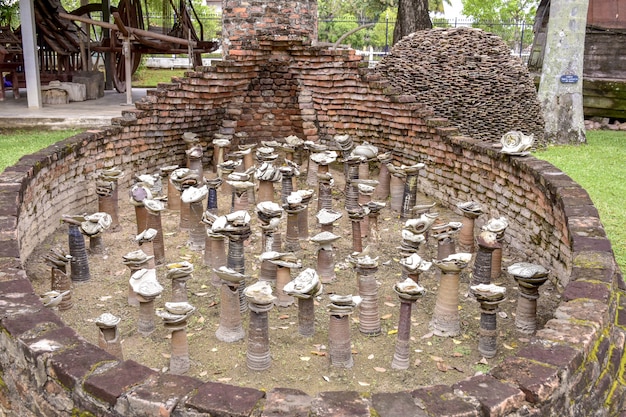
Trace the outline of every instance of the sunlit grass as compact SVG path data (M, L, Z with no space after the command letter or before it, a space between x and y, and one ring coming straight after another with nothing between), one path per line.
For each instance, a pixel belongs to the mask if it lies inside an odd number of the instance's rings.
M4 171L6 167L13 165L24 155L31 154L59 141L67 138L81 132L81 130L69 130L49 131L31 130L20 130L16 131L10 131L0 132L0 172Z
M152 69L142 68L133 74L132 82L132 86L138 88L156 88L158 83L167 83L171 82L172 77L183 77L185 72L189 70L183 69Z
M612 131L587 131L587 144L578 146L551 146L545 151L536 152L535 156L551 163L567 174L585 189L589 194L600 214L601 219L612 245L618 263L622 271L626 270L626 210L624 206L626 202L626 132Z

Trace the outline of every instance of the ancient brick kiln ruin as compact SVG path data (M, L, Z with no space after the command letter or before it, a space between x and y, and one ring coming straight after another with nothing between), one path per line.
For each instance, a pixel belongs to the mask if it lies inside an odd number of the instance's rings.
M2 334L0 338L0 409L9 415L218 416L266 416L285 415L416 416L426 415L487 416L547 416L618 415L624 406L624 374L623 363L626 323L624 283L596 210L585 190L551 165L530 156L517 157L501 154L492 146L502 133L494 131L486 141L463 134L436 110L437 106L405 92L379 72L365 69L353 50L315 46L316 1L249 1L245 8L238 2L224 0L225 60L211 67L199 69L149 92L148 98L115 120L111 128L80 134L22 159L0 175L0 304ZM198 133L207 144L217 134L231 136L245 131L248 140L279 139L294 134L304 139L326 142L336 134L350 134L358 141L367 140L381 148L393 150L394 158L401 163L425 162L429 168L420 175L419 188L451 208L459 201L474 200L510 221L505 242L527 256L527 260L549 267L563 289L561 304L531 344L484 375L471 377L451 386L406 387L406 391L393 393L322 392L313 396L282 387L264 391L156 372L131 360L122 361L88 343L41 304L22 268L22 262L58 224L60 213L85 211L96 204L95 171L115 165L129 172L150 172L163 165L183 162L185 145L180 136L189 130ZM518 128L537 129L532 113ZM497 106L501 103L497 94L490 99Z

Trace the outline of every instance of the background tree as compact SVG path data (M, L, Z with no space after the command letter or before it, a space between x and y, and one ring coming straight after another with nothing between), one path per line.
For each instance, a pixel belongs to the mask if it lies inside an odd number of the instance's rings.
M19 25L18 13L19 11L19 4L18 0L0 0L0 26L8 26L14 29Z
M375 26L372 28L370 36L370 43L375 49L383 50L391 45L395 23L397 15L397 7L390 7L382 13L381 13Z
M538 98L542 106L544 115L546 139L552 142L562 144L573 144L586 142L584 123L582 90L584 50L588 4L590 0L551 0L547 34Z
M429 7L428 0L399 0L397 18L393 34L393 44L394 44L405 36L410 34L418 30L431 29L432 25L429 14Z
M526 28L534 19L539 0L463 0L463 5L462 14L474 20L473 27L478 27L495 34L501 37L513 49L519 52L524 45L529 45L532 40L532 30ZM523 35L523 40L519 41ZM523 29L523 34L520 33Z

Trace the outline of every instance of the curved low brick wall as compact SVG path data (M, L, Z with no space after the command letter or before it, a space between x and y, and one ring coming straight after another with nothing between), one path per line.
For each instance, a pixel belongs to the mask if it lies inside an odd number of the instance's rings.
M353 51L316 48L296 40L260 41L258 51L233 50L225 61L159 87L106 130L80 134L23 159L0 176L0 409L10 415L28 416L71 415L153 416L160 415L191 416L339 416L444 416L596 416L619 415L624 405L624 350L626 323L624 284L596 210L585 191L555 167L532 157L502 156L491 144L460 136L446 120L435 117L431 109L389 87L383 79L362 68ZM118 166L127 172L144 172L183 160L184 146L180 136L186 131L198 132L206 145L215 134L248 133L248 139L282 138L285 132L296 132L308 140L330 141L335 133L348 133L393 151L398 162L424 161L428 167L419 179L421 189L452 208L456 202L473 199L488 207L492 216L506 216L510 222L505 242L528 261L545 264L563 289L561 304L531 344L484 375L471 377L451 386L408 387L405 392L364 395L354 392L323 392L313 396L286 388L275 388L269 392L159 373L132 361L120 361L82 339L40 303L21 265L36 245L58 225L60 214L87 211L95 207L94 174L99 168ZM275 94L287 80L292 80L286 94ZM131 176L127 175L120 186L125 191Z

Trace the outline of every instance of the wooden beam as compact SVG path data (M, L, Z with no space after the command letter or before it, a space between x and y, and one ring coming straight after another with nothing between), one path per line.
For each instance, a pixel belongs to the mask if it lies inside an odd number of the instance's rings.
M113 12L112 15L114 19L115 24L117 28L122 34L124 37L128 37L131 35L125 26L118 12Z
M197 42L175 37L157 33L135 28L124 26L129 34L138 35L141 37L148 37L165 41L182 45L196 47ZM77 16L65 13L59 13L60 17L65 19L83 22L103 27L108 29L115 30L119 29L117 25L106 22L99 21L81 16Z

